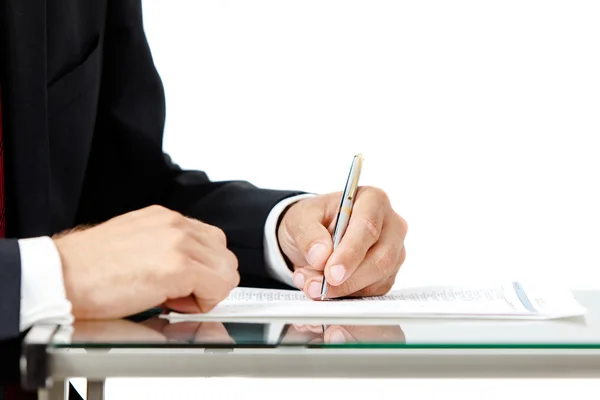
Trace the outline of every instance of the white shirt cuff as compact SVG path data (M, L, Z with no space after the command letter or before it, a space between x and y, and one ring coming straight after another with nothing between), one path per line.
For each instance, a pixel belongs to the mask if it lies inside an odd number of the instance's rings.
M268 215L265 225L264 238L264 244L265 258L267 270L271 277L290 286L295 288L293 281L293 273L289 268L281 252L278 241L277 234L277 223L282 212L290 205L300 200L310 197L314 197L314 194L303 194L284 199L275 206Z
M36 237L38 238L19 239L19 243L21 262L21 299L20 328L22 332L34 325L40 323L50 323L60 325L70 325L74 321L71 304L67 298L63 279L62 264L59 253L51 237Z

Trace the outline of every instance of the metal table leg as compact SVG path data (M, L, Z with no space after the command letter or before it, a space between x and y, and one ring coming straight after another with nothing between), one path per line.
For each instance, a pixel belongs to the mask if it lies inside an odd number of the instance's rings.
M104 392L105 380L96 381L92 381L88 380L87 383L87 400L105 400Z
M67 393L68 395L67 386L67 381L55 381L51 387L44 389L38 390L38 400L67 400Z

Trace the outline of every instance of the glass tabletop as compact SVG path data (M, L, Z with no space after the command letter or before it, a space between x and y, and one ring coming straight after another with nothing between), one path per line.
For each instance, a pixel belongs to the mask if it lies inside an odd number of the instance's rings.
M307 322L281 319L269 321L189 321L172 323L157 310L129 319L102 321L77 321L68 329L62 329L52 339L51 346L55 348L220 348L226 349L295 346L309 347L398 348L579 348L600 349L600 291L575 292L575 296L588 311L584 317L540 321L518 320L430 319L414 318L375 320L366 319L341 321L333 319Z

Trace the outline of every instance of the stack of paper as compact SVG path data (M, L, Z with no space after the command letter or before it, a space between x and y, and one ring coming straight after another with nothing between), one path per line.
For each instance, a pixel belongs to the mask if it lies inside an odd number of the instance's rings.
M301 291L243 288L235 288L226 299L209 312L204 314L181 314L172 312L165 317L174 322L181 319L190 320L216 320L258 318L403 318L411 317L436 318L554 319L583 315L586 311L572 295L569 290L515 282L509 282L504 284L460 287L448 286L425 287L397 290L380 297L337 299L318 301L308 299Z

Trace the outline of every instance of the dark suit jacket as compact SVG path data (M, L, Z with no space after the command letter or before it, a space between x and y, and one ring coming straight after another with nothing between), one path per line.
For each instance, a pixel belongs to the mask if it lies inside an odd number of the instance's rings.
M204 172L182 170L163 153L162 146L165 105L163 86L153 62L143 29L140 0L0 0L1 81L4 128L8 239L0 239L0 340L19 339L20 262L17 238L49 235L82 224L94 224L118 215L153 204L160 204L220 227L226 232L230 249L238 256L242 285L277 286L266 274L263 257L263 227L268 213L277 202L298 192L260 189L245 181L211 182ZM212 145L208 132L204 142L206 146Z

